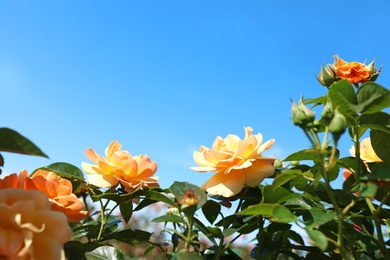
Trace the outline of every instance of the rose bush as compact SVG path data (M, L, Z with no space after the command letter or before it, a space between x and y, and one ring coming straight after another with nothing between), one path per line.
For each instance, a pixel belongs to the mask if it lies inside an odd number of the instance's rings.
M264 152L272 147L274 139L263 142L262 134L253 134L252 127L245 127L245 138L230 134L223 138L218 135L210 149L203 145L193 155L196 166L190 168L201 173L213 171L213 176L200 187L192 183L175 181L169 188L161 188L155 175L158 164L145 155L133 156L116 141L110 142L103 157L90 148L86 150L86 155L94 164L82 163L84 171L73 165L63 162L50 164L35 170L31 177L24 171L3 177L0 181L0 259L111 259L230 259L390 259L390 241L388 235L390 224L390 149L390 116L386 111L390 106L390 90L374 82L380 73L373 62L368 65L356 62L347 62L336 56L334 64L323 67L317 78L321 84L327 87L323 96L311 99L300 98L298 104L292 102L292 123L300 128L307 138L309 146L292 153L282 160L263 156ZM42 151L26 138L11 129L0 127L0 151L46 156ZM351 156L340 157L340 144L345 140L352 141ZM335 183L345 168L350 172L340 187L335 188ZM314 111L322 106L323 110L318 117ZM0 168L4 163L4 158L0 154ZM152 209L141 215L143 209Z
M252 134L253 129L250 127L245 127L245 138L241 140L238 136L231 134L224 139L218 135L210 149L202 145L199 152L194 151L194 161L201 166L195 167L191 167L191 169L200 172L217 172L206 182L202 186L210 195L220 195L226 197L230 197L235 195L241 191L244 185L251 186L259 185L264 179L274 174L274 165L275 158L262 157L262 153L273 146L274 139L269 140L262 145L263 138L260 133L255 135Z
M10 188L0 189L0 259L65 259L63 247L65 243L71 239L71 230L64 214L52 210L50 203L47 197L44 193L37 190L27 190Z
M26 170L22 170L19 174L12 174L0 180L0 189L11 188L19 188L27 190L39 190L45 193L48 197L51 203L52 210L63 212L66 216L69 222L77 222L84 219L88 211L83 211L84 206L81 200L77 198L75 194L72 193L72 185L69 180L59 177L54 173L41 170L36 171L30 179Z
M153 176L157 170L157 164L151 160L147 155L132 156L128 151L121 150L121 145L116 141L112 141L105 151L106 158L97 154L93 149L86 149L86 157L95 163L94 165L83 162L82 167L87 174L89 183L98 187L106 188L109 187L114 187L120 183L127 191L132 191L140 187L158 187L158 177Z

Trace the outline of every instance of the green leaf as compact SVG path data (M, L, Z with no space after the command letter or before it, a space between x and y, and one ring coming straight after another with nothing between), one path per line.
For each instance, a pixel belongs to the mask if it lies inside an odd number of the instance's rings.
M38 170L50 171L56 173L58 176L69 179L73 179L84 180L84 176L82 171L77 167L71 164L64 162L57 162L47 166L41 167L33 171L31 175L35 175L33 174Z
M173 253L172 256L171 260L203 260L203 257L196 253L192 252L180 252L176 253Z
M166 222L181 223L186 224L186 222L183 218L183 217L176 215L162 215L164 216L157 217L150 221L155 222Z
M215 201L209 200L203 205L202 210L202 211L207 220L211 223L212 225L217 218L220 213L221 207L221 205Z
M280 186L286 183L291 180L296 178L300 176L296 174L283 173L278 175L277 175L274 180L272 184L272 185L274 188L275 189Z
M373 148L378 157L382 159L382 161L386 163L390 163L390 134L377 130L371 130L370 134L371 142Z
M366 82L360 86L357 92L356 96L358 104L362 107L361 112L364 114L370 114L378 112L385 108L390 107L390 91L374 82Z
M390 134L390 115L384 112L376 112L378 113L368 114L363 114L358 117L359 130L358 137L359 138L364 134L367 129L372 129L379 130L386 133Z
M325 251L326 250L328 246L328 242L327 238L321 231L309 229L306 229L306 231L309 237L315 245L323 251Z
M86 259L89 260L124 260L124 256L123 255L119 250L114 247L110 246L103 246L97 248L91 252L87 252L85 255Z
M287 223L292 222L297 220L297 217L293 214L291 212L288 208L282 205L276 204L261 203L261 204L250 206L246 209L242 211L237 213L237 215L261 215L265 217L270 218L271 221L283 223Z
M179 202L183 197L187 196L186 192L190 190L194 191L195 196L199 196L198 197L197 209L201 208L207 201L207 196L205 192L199 187L193 184L191 184L187 182L179 182L175 181L170 187L169 189L171 192L176 198Z
M37 146L28 139L17 132L9 128L0 128L0 151L23 154L38 156L40 156L48 158L48 156L41 151Z
M317 225L322 225L332 220L336 217L336 212L332 211L324 210L317 208L313 208L309 210L309 211L313 218L314 224Z
M233 228L227 228L225 229L224 229L222 233L224 238L226 238L232 235L237 232L237 229Z
M321 158L319 154L316 150L312 149L305 149L291 154L284 159L283 161L298 161L311 160L316 161L321 160Z
M271 185L267 185L263 187L263 193L264 201L268 203L275 203L279 201L282 198L291 194L293 192L283 187L277 187L275 188Z
M357 103L354 87L346 80L341 80L331 85L328 92L328 95L332 103L332 107L335 109L338 108L338 111L345 116L348 117L352 116L355 112L350 108L352 107L348 104L356 105Z
M133 204L132 200L129 200L119 204L119 206L122 217L125 223L128 223L131 218L133 211Z

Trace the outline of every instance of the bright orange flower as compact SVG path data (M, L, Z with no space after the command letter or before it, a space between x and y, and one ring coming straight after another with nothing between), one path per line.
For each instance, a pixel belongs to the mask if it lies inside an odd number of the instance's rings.
M67 217L69 222L77 222L85 218L87 212L81 210L84 208L82 201L77 198L72 192L72 186L71 182L56 175L56 173L39 170L35 173L33 177L29 177L26 170L22 170L19 175L15 174L11 174L0 181L0 189L11 188L17 188L27 190L39 190L43 192L48 196L52 206L52 209L56 211L63 212Z
M51 210L50 203L47 196L42 192L35 190L25 190L17 188L6 188L0 190L0 259L65 259L63 248L64 244L71 239L71 230L64 214Z
M199 172L217 172L207 182L202 185L202 188L212 195L220 195L226 197L230 197L235 195L241 191L244 185L253 186L259 185L264 179L273 175L275 170L274 165L275 158L261 157L262 152L270 148L274 142L274 138L262 144L263 138L261 134L253 135L251 127L245 127L245 137L242 141L238 136L230 134L224 139L218 135L215 140L211 149L201 145L199 152L195 151L193 156L195 161L199 166L190 168Z
M124 187L126 191L131 192L138 188L143 188L153 186L159 186L157 182L159 177L153 176L157 170L157 164L151 160L147 155L132 156L128 151L121 150L121 145L116 141L112 141L105 151L106 158L100 155L98 155L92 148L86 149L86 154L87 158L95 163L95 165L82 162L82 167L87 174L89 183L98 187L105 188L114 187L120 183Z
M338 57L338 55L334 55L334 62L332 66L331 64L331 67L339 78L348 80L350 83L355 84L364 82L369 80L371 76L372 72L369 67L364 64L357 62L347 62Z

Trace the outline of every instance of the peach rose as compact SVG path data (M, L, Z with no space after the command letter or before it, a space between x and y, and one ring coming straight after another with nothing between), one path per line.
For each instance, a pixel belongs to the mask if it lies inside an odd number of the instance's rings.
M50 203L47 196L43 192L35 190L26 190L14 188L0 189L0 259L65 259L63 248L64 244L71 239L71 230L64 214L57 212L51 210Z
M360 157L365 163L378 162L382 162L382 160L378 157L373 148L371 144L371 140L369 137L364 139L360 142L360 150L359 148L360 153ZM349 151L352 156L355 157L356 155L355 148L356 147L352 146Z
M131 192L138 188L143 188L151 186L155 186L158 187L158 177L153 176L157 170L157 164L151 160L147 155L132 156L128 151L121 150L121 145L116 141L112 141L105 151L106 157L99 155L92 149L86 149L86 154L87 158L95 163L95 165L82 162L82 167L87 174L89 183L98 187L105 188L114 187L120 183L125 189L126 191Z
M84 208L82 201L77 198L72 192L72 185L70 181L56 175L56 173L39 170L30 178L26 170L22 170L19 174L11 174L0 181L0 189L9 188L18 188L26 190L39 190L43 192L48 196L52 206L52 210L63 212L67 217L69 222L77 222L85 218L87 212L81 210Z
M363 139L360 143L360 150L359 148L360 153L360 157L361 159L365 164L368 170L369 171L370 171L367 163L379 162L383 162L382 161L377 155L374 150L372 146L370 137ZM343 174L343 178L346 180L353 173L348 169L344 169ZM356 157L356 153L355 148L353 145L349 150L350 154L354 157ZM389 182L381 180L377 181L378 186L381 186L389 184Z
M244 185L253 186L259 185L264 179L273 175L275 170L274 165L275 158L261 157L262 152L270 148L274 144L274 139L269 140L262 145L263 138L261 134L253 135L251 127L245 127L245 137L242 141L238 136L230 134L224 139L219 136L215 139L211 149L201 145L199 152L195 151L193 156L195 161L200 167L191 167L191 169L200 172L217 172L207 182L202 185L202 188L212 195L220 195L226 197L230 197L235 195L241 191Z
M369 67L364 64L357 62L347 62L338 57L338 55L334 55L334 62L332 66L331 64L331 67L339 78L348 80L350 83L355 84L367 81L370 79L371 75L371 71Z

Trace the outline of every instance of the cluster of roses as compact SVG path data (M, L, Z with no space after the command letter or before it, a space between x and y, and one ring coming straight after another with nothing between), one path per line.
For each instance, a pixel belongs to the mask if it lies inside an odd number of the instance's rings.
M67 222L77 222L83 220L88 213L84 209L83 203L72 191L72 185L69 180L62 178L51 172L38 170L31 177L24 171L4 177L0 182L0 259L64 259L63 245L71 239L71 230ZM216 172L211 178L201 186L208 194L226 197L231 197L237 194L246 186L257 186L266 178L272 176L275 171L274 163L276 158L263 157L262 153L274 144L273 138L263 143L263 138L261 134L252 134L253 129L245 126L245 135L244 140L232 134L224 138L217 136L211 148L201 146L199 151L194 152L194 160L199 166L190 168L199 172ZM119 185L126 191L130 193L138 189L149 187L158 187L158 177L154 176L157 170L157 164L146 155L133 156L127 151L121 150L121 146L117 141L113 141L106 149L105 157L98 154L92 149L86 149L86 157L95 164L82 163L82 167L88 177L88 184L101 188L113 188ZM361 63L354 62L348 63L335 56L335 63L321 69L321 73L317 77L321 84L328 86L338 79L347 79L353 84L369 80L378 75L373 62L367 66Z

